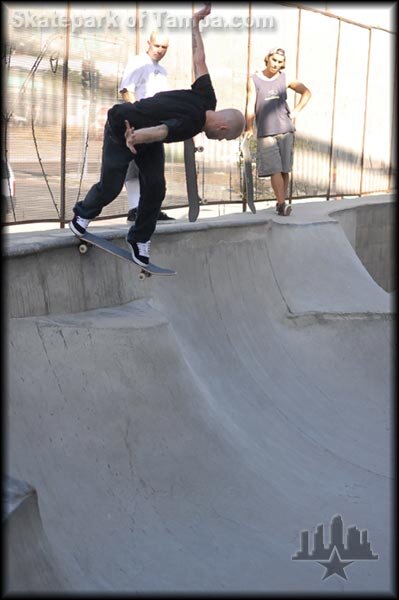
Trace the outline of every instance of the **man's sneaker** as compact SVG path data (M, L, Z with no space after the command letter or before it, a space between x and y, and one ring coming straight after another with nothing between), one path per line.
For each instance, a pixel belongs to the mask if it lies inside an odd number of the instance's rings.
M127 216L127 221L131 222L135 222L135 221L137 217L137 208L132 208L134 209L130 209Z
M128 240L126 240L129 245L131 249L132 257L134 262L139 265L146 267L149 263L149 254L151 241L143 242L131 242Z
M160 221L170 221L175 220L175 219L169 216L165 213L161 211L160 212L157 220Z
M280 216L288 216L292 213L292 207L289 203L288 205L284 202L282 203L277 203L276 206L276 213Z
M79 237L84 235L88 226L90 222L90 220L89 219L85 219L77 215L76 214L74 218L73 219L69 224L69 226L73 233Z

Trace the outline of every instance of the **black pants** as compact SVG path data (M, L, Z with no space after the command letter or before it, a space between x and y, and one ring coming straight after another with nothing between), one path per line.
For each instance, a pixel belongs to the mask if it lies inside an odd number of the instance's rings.
M155 229L160 210L166 191L164 172L165 164L165 157L163 144L159 142L148 144L142 144L137 155L133 155L127 147L119 145L111 136L108 122L104 130L104 136L102 156L101 177L99 182L92 186L84 200L77 203L73 209L74 213L86 219L93 219L101 213L102 209L113 201L120 193L123 187L129 163L133 158L137 164L140 174L140 198L136 220L128 232L127 239L132 242L145 242L150 239Z

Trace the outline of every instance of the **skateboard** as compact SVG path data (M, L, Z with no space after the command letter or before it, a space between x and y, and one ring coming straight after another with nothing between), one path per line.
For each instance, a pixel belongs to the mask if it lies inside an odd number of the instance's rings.
M186 184L189 206L189 221L192 222L196 221L198 217L200 208L200 204L204 204L207 202L199 196L198 189L197 173L195 156L195 152L203 152L203 146L196 147L192 138L184 141L184 160L185 166Z
M242 181L242 196L246 201L253 214L257 213L254 201L253 170L252 169L252 157L250 147L250 139L245 137L241 144L242 152L242 159L244 163L244 171Z
M113 255L121 258L129 262L140 269L139 279L143 280L153 275L162 276L168 276L177 275L176 271L160 267L150 262L146 267L139 265L133 261L131 254L127 249L121 248L108 240L99 236L86 232L83 236L79 236L80 243L78 249L81 254L86 254L90 246L95 246Z

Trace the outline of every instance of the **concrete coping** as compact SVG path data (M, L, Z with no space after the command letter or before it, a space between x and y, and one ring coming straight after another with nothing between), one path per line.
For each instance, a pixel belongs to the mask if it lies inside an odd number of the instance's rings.
M381 195L347 199L293 204L295 209L289 218L276 215L273 207L259 211L255 214L251 213L239 213L208 218L194 222L180 221L173 223L158 223L154 236L194 232L220 228L243 227L250 225L264 225L269 223L287 226L305 226L335 222L334 213L344 210L349 210L369 205L382 205L394 202L394 196L390 194L381 194ZM9 233L4 234L3 257L15 257L38 253L53 249L69 247L80 243L67 226L65 229L57 229L44 231ZM129 228L125 225L118 225L114 227L106 226L96 226L96 234L109 239L124 239Z

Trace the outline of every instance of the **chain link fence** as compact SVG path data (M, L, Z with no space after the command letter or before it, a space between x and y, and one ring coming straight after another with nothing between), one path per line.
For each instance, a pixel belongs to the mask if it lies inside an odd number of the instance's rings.
M108 109L121 100L118 88L129 55L144 51L150 32L156 28L169 34L170 46L162 63L168 71L171 89L187 88L192 84L190 4L173 5L142 3L128 5L115 3L108 9L76 3L37 5L10 2L4 10L3 78L6 92L2 112L2 192L5 224L56 221L63 226L72 216L72 207L99 180L103 131ZM269 48L278 45L286 48L286 81L301 80L312 92L311 101L297 119L294 167L291 182L291 199L318 197L323 198L388 191L394 188L394 146L396 91L393 85L395 33L381 28L369 27L298 5L237 3L231 8L216 2L203 32L207 63L218 99L218 108L233 107L245 112L247 75L264 68L263 59ZM199 191L205 203L243 203L240 179L240 140L217 142L199 134L194 141L205 150L196 154ZM165 144L167 192L163 208L187 207L182 143ZM121 217L128 211L126 191L102 211L101 218ZM269 179L257 178L254 160L255 197L257 201L274 198ZM295 105L294 93L289 90L289 105ZM253 140L252 150L255 157L257 142Z

